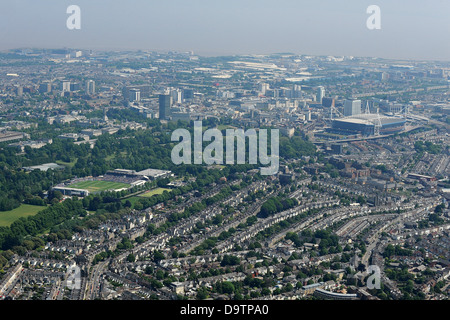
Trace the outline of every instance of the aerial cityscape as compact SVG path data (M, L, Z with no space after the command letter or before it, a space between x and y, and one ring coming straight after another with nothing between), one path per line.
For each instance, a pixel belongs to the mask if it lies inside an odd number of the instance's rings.
M289 52L206 56L193 51L131 50L103 50L26 47L0 51L0 300L414 300L448 300L450 295L450 61L383 58L342 55L314 55Z

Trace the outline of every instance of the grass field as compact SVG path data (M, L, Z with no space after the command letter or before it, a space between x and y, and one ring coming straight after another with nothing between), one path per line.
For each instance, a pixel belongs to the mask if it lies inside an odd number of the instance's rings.
M129 184L121 183L106 181L97 181L93 180L95 181L84 181L76 183L69 185L70 188L83 189L85 189L93 193L112 189L114 190L116 189L127 188L131 186Z
M67 166L71 168L75 165L78 159L76 159L71 162L65 162L61 160L56 160L56 162L57 164Z
M165 190L166 191L170 192L171 190L172 189L162 188L156 188L140 195L138 196L143 197L150 197L154 195L162 194Z
M32 216L45 209L47 207L41 206L37 206L25 204L22 204L21 206L17 208L10 211L8 211L0 212L0 226L9 226L16 220L22 217L25 217Z
M124 199L121 200L122 204L125 204L127 200L131 202L130 203L132 204L133 207L135 203L136 202L141 199L141 198L137 196L132 196L134 197L131 197Z

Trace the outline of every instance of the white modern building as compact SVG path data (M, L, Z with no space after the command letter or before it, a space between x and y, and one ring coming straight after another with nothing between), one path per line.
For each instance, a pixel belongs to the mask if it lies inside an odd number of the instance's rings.
M361 114L361 100L346 100L344 104L344 116L352 116Z

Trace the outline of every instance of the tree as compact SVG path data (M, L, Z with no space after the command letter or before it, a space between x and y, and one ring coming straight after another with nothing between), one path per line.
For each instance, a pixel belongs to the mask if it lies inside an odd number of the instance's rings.
M221 262L221 266L226 266L231 265L231 266L235 265L239 265L240 263L240 259L238 257L230 255L224 255Z
M293 287L291 283L286 284L282 289L282 292L289 292L293 290Z
M161 280L165 279L164 278L164 272L160 269L158 270L157 271L155 277L156 275L156 279Z
M204 300L208 298L209 296L208 292L206 288L206 287L203 286L201 287L197 290L197 294L196 296L197 300Z
M145 269L145 274L152 274L154 270L153 267L149 266L148 265Z
M268 288L263 288L261 291L261 295L264 296L270 295L271 293L270 289Z
M135 258L136 259L134 255L133 254L129 254L127 257L127 261L130 262L135 262Z
M24 245L26 249L30 251L34 249L35 245L33 241L29 240L24 240L22 244L23 244L23 247Z
M157 250L155 250L153 254L153 260L158 263L160 261L164 259L165 259L165 258L164 254Z
M222 292L227 294L231 294L234 293L235 289L234 284L228 281L224 281L223 283L222 281Z
M220 214L217 215L213 217L215 218L212 219L212 223L216 225L220 225L221 224L223 220L223 216Z

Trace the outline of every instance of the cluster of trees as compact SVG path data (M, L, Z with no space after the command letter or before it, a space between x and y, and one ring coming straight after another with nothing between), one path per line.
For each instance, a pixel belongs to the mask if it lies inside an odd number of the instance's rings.
M32 216L25 218L21 218L13 222L10 227L0 227L0 248L3 250L7 250L22 244L24 237L29 236L34 236L54 226L72 218L73 217L82 216L86 215L86 211L84 210L80 201L73 201L69 199L61 203L56 204L41 211L34 216Z
M55 242L59 240L68 240L72 239L73 234L74 233L67 229L61 229L61 230L49 233L47 237L46 238L47 242ZM25 239L24 243L26 241Z
M338 253L343 251L339 243L339 237L331 231L327 229L323 230L318 230L312 234L311 240L314 244L316 241L316 239L320 239L319 246L318 248L320 255L324 255L334 253ZM306 231L304 234L306 236L311 234Z
M311 156L316 154L316 146L312 143L303 139L298 136L293 136L292 138L280 137L280 157L283 157L285 159L297 159L303 156Z
M232 266L239 265L240 263L240 258L237 257L232 255L224 255L221 262L221 266Z
M390 279L400 281L406 281L414 279L414 275L408 272L407 268L403 268L401 269L396 270L394 269L387 269L385 270L386 274Z
M14 254L14 252L10 250L5 251L1 252L0 253L0 270L5 266L6 266L8 262L12 257Z
M19 207L22 202L38 205L46 205L45 200L43 200L43 190L47 190L51 187L53 179L63 179L69 177L68 171L54 171L50 170L46 172L36 170L28 173L22 170L12 170L7 167L1 165L1 159L0 161L0 211L8 211Z
M219 240L221 241L225 240L229 238L235 233L236 233L237 230L235 228L231 228L226 231L221 232L219 236L218 237Z
M203 255L206 250L210 250L214 248L218 240L218 238L216 237L210 237L201 244L193 249L189 254L195 256L199 255Z
M266 275L263 279L255 278L250 277L252 276L247 276L243 281L231 282L230 281L216 282L211 289L211 291L217 293L222 294L226 294L233 296L233 300L241 300L245 299L256 298L272 294L269 288L274 286L277 283L270 277ZM202 299L206 299L209 295L209 291L204 287L199 289L197 293L197 298ZM281 289L276 289L273 294L279 294L283 292L288 292L293 289L292 285L288 284Z
M294 246L299 247L301 247L304 243L304 241L300 238L298 234L293 232L288 232L285 237L286 240L291 240L294 244Z
M437 206L436 206L434 211L436 214L440 214L443 213L443 212L445 208L445 204L441 203L443 204L441 204Z
M120 254L121 251L126 250L133 248L133 244L132 244L130 239L125 237L123 237L121 242L118 243L116 249L113 251L110 250L104 251L96 255L93 260L93 264L97 264L98 262L106 260L106 259L111 257L115 257ZM132 254L131 254L127 256L127 261L130 262L134 262L136 257Z
M411 249L403 248L398 245L394 246L391 244L390 244L386 246L386 247L383 254L383 257L387 258L391 258L393 256L409 256L413 255L413 251Z
M424 141L416 141L414 144L414 146L415 150L419 153L425 152L425 151L432 154L439 154L441 151L442 150L442 146L437 144L433 144L432 142L428 141L422 142Z
M341 204L345 206L349 206L351 204L349 203L356 202L362 204L368 203L365 197L361 195L355 196L357 195L353 195L337 190L334 194L339 197Z
M292 198L270 197L261 207L260 213L257 215L262 218L266 218L272 215L283 211L294 207L298 205L298 200L294 198Z
M111 250L107 250L100 253L95 256L92 263L95 265L96 264L101 261L103 261L107 259L108 258L113 257L118 254L116 252L116 254L112 251Z
M338 253L350 250L349 246L344 249L340 246L339 241L339 237L327 229L323 230L318 230L313 233L308 229L303 231L302 232L300 237L297 233L290 232L286 234L285 239L293 241L294 245L298 247L302 246L305 242L313 243L317 243L318 239L320 239L319 245L318 247L320 255L324 255L334 253ZM346 256L345 260L350 257Z

